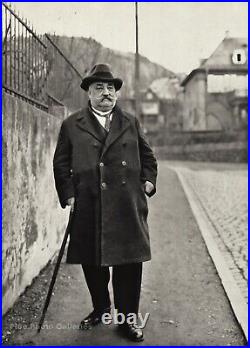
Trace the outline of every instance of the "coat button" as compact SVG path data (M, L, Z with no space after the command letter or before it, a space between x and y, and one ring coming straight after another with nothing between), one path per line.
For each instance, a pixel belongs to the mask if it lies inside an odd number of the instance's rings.
M105 166L104 165L104 163L102 162L98 165L101 167Z
M122 165L125 166L127 165L126 161L122 161Z
M104 181L103 183L102 181L101 186L103 189L106 189L107 185Z

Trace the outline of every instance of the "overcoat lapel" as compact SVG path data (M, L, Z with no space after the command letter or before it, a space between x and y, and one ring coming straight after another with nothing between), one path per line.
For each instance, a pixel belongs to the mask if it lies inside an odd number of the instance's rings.
M102 157L114 142L129 128L130 124L130 120L122 113L120 109L116 106L114 109L113 116L110 129L107 135L105 130L91 113L88 108L81 111L77 117L77 126L84 131L88 132L90 134L94 137L99 141L104 144L101 156Z
M88 108L80 112L78 116L77 117L77 126L84 131L88 132L90 134L94 137L99 141L103 143L105 142L106 137L106 133L105 129L101 126L94 116L95 115L92 115Z
M101 158L105 154L112 144L119 138L120 138L123 133L128 129L130 125L130 121L121 111L118 107L115 107L113 114L113 116L110 129L106 139L105 144L102 151Z

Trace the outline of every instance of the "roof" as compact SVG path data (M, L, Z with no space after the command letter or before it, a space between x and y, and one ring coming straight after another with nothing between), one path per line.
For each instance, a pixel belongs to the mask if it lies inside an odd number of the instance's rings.
M242 74L243 73L247 73L248 69L248 63L247 59L248 55L248 42L246 38L227 38L226 36L223 40L211 55L208 59L203 59L201 65L196 69L195 69L182 81L181 86L185 86L193 77L196 74L201 72L206 73L210 72L215 74L238 73ZM243 52L246 58L244 64L234 64L232 60L232 56L236 50L239 52Z
M156 94L159 99L175 99L180 89L180 83L178 79L179 78L173 78L163 77L165 78L161 78L154 80L150 86L150 89Z
M203 62L200 67L209 67L225 66L229 68L231 67L235 67L236 66L232 61L232 56L234 51L238 49L243 50L245 53L247 58L248 48L248 43L246 38L224 38L223 40L211 55L209 58L204 61ZM247 67L247 60L246 58L246 63L237 66L243 66Z
M141 98L146 99L144 98L148 99L148 96L151 95L150 98L151 99L156 100L154 99L158 99L158 97L156 93L155 93L151 87L146 88L148 89L142 90L140 91L141 97Z

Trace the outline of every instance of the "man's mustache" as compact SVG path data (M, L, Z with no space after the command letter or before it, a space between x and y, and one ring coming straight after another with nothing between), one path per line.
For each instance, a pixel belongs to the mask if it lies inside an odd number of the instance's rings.
M106 96L108 97L104 97L103 96L102 101L107 100L113 101L112 100L115 98L111 97L110 97Z
M104 96L106 97L101 96L100 97L96 97L96 99L98 99L102 101L107 100L112 101L116 98L115 97L109 96Z

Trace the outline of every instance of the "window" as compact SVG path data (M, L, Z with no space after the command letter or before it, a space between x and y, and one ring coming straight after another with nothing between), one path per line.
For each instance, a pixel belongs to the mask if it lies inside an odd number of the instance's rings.
M247 60L246 53L244 49L235 49L232 56L232 61L233 63L238 65L243 64L245 64Z

